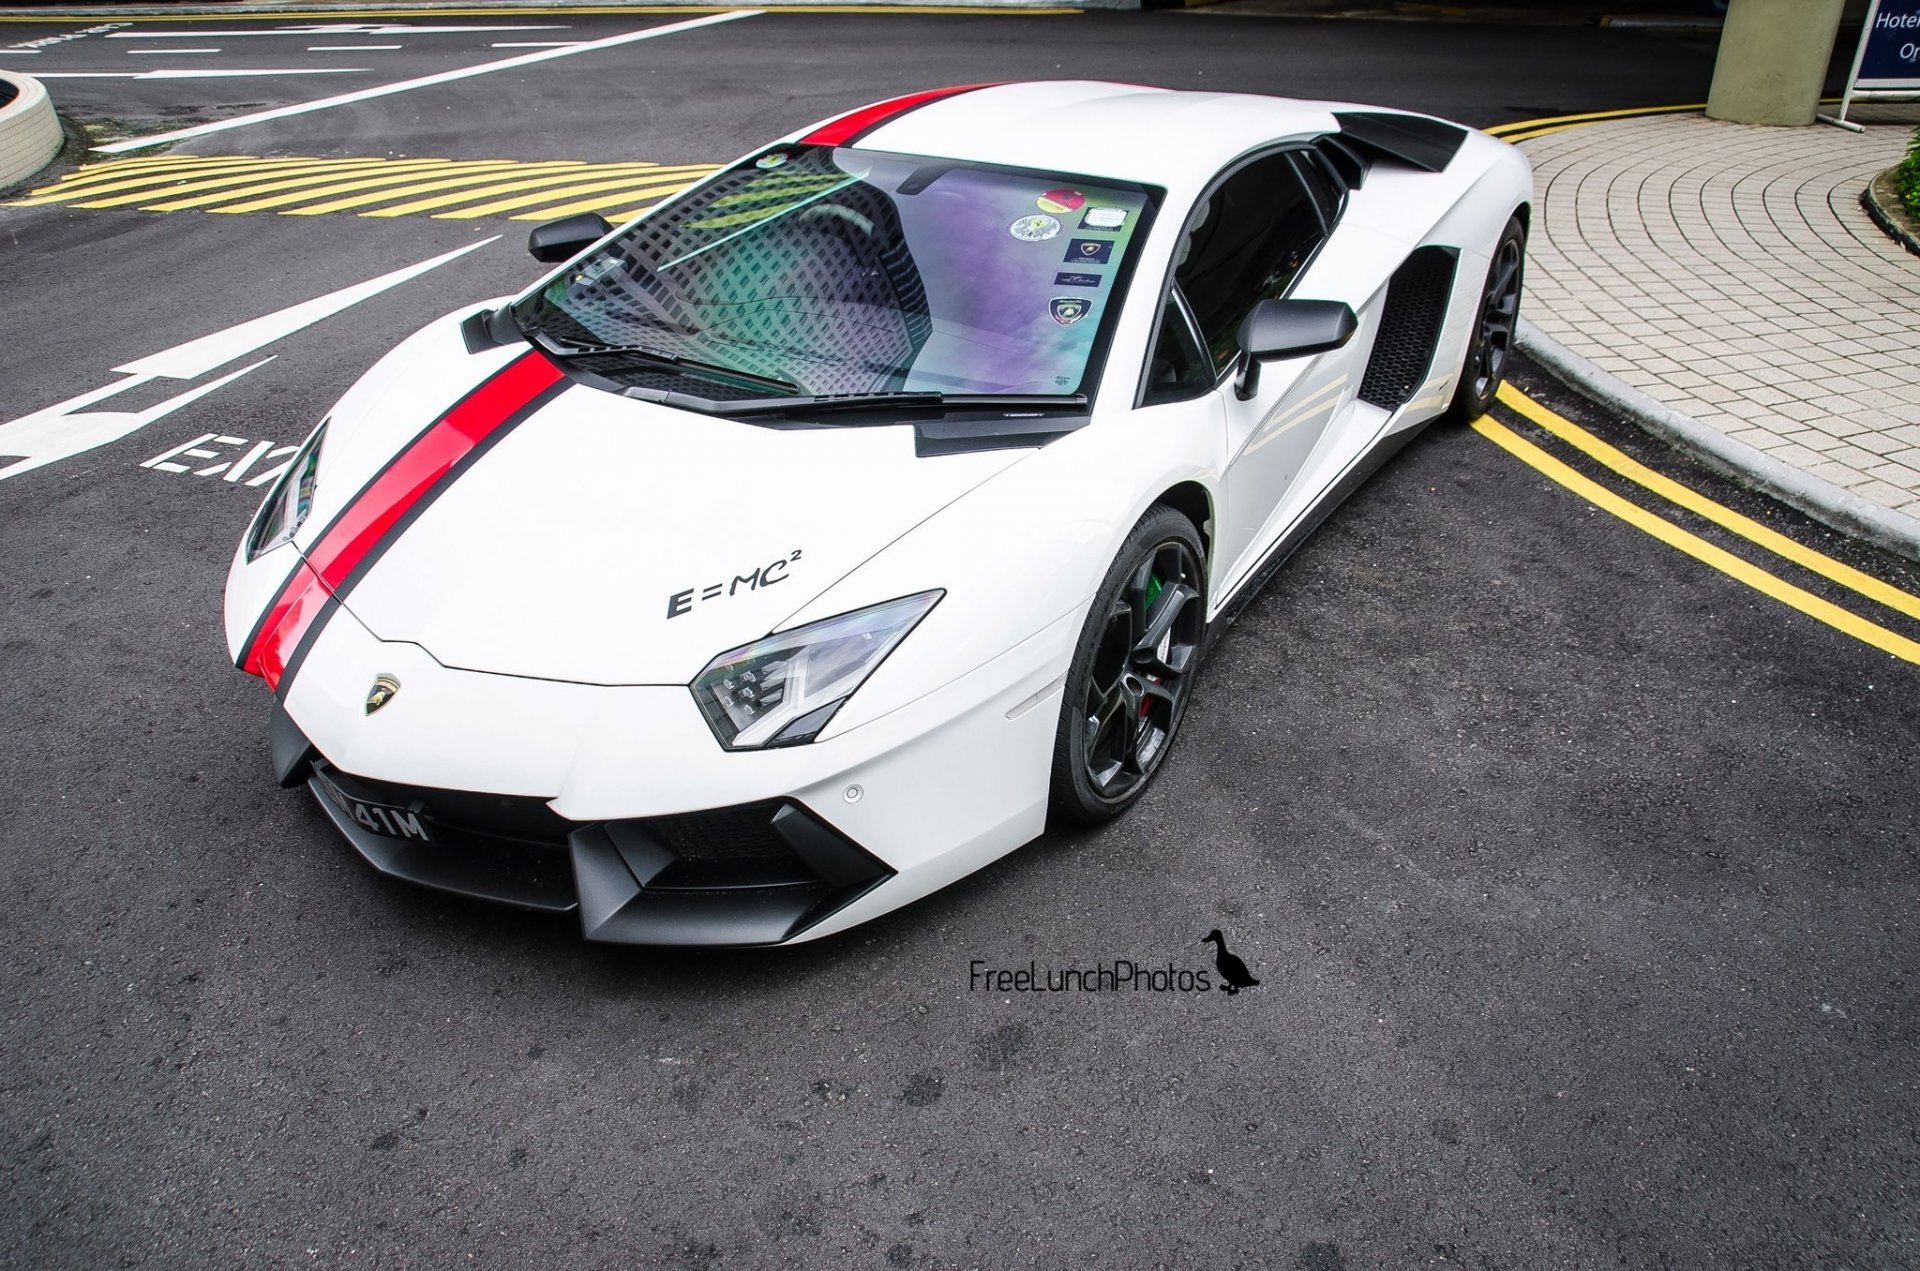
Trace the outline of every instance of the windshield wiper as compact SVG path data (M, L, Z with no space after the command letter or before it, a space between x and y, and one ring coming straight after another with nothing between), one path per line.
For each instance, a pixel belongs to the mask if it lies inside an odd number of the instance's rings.
M1089 404L1085 394L1038 395L954 394L934 391L901 391L860 394L804 396L725 403L723 413L734 416L779 414L804 416L818 413L881 410L891 413L903 410L984 410L1002 412L1040 412L1083 409Z
M729 367L657 352L636 346L588 345L562 343L545 332L535 332L530 338L546 352L558 357L571 358L606 356L628 358L655 368L723 378L746 385L791 394L800 392L799 386L791 382Z

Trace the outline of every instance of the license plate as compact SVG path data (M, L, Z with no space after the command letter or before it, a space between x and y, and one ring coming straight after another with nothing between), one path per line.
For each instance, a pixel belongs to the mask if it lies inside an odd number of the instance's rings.
M347 794L322 775L318 781L324 794L352 820L371 833L396 840L430 842L432 837L417 812L395 806L360 799Z

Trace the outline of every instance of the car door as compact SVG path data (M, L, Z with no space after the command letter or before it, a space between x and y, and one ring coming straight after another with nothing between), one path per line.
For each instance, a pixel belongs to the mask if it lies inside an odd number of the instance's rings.
M1240 323L1258 302L1286 295L1328 233L1329 207L1306 182L1317 175L1300 150L1278 150L1242 161L1219 178L1190 214L1176 260L1145 400L1155 393L1204 392L1214 395L1225 422L1225 490L1213 542L1215 595L1224 598L1279 530L1273 517L1347 394L1351 374L1349 350L1267 363L1251 396L1243 399L1236 389ZM1197 345L1200 367L1169 381L1158 350L1170 341Z

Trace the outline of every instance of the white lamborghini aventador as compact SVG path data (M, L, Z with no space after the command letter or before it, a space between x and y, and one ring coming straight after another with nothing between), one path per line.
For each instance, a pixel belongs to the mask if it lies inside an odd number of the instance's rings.
M943 89L870 106L767 145L617 230L591 214L539 228L529 248L556 268L518 298L464 306L398 345L317 426L245 535L227 581L226 632L232 656L273 690L272 753L283 784L305 783L351 844L380 871L453 892L578 916L589 939L656 944L776 945L834 933L921 897L1036 837L1050 817L1096 821L1127 809L1166 760L1208 638L1359 480L1430 420L1485 411L1512 349L1532 179L1517 149L1429 116L1338 104L1071 81Z

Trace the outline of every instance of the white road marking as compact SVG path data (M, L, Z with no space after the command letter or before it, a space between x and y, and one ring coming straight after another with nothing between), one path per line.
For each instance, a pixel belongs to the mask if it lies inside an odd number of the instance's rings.
M274 359L267 358L138 412L99 412L69 413L80 399L73 399L0 426L0 455L22 455L19 460L0 470L0 481L114 442L238 379ZM116 392L144 383L156 377L146 374L109 386ZM104 396L96 392L81 398Z
M91 35L106 32L132 24L127 22L109 22L80 30L34 40L17 42L19 46L0 50L0 52L31 54L40 52L47 47L86 38Z
M140 463L140 467L151 470L207 478L224 473L223 480L236 483L260 460L283 459L280 464L255 474L245 482L250 487L263 486L276 479L285 471L292 456L299 448L297 444L276 446L272 441L261 441L236 461L207 446L244 446L248 444L245 438L205 433ZM197 468L175 461L182 458L222 460L217 463Z
M334 52L385 51L402 49L404 45L393 44L389 45L358 45L336 46L308 46L306 51L313 52Z
M488 244L501 237L497 235L419 263L316 298L114 368L118 373L184 379L196 378L241 357Z
M0 425L0 456L17 458L0 469L1 481L119 440L266 364L271 356L138 412L86 410L96 403L156 379L194 380L246 355L497 240L496 236L113 368L124 378Z
M134 48L126 50L131 55L177 55L200 54L215 54L222 51L218 48L194 48L167 47L163 48Z
M190 79L364 73L370 68L329 67L325 68L271 68L227 69L163 68L145 72L36 72L36 79L101 78L144 80L161 79ZM114 146L95 147L99 152L134 147L121 143ZM153 144L155 139L139 139L138 146ZM166 134L170 139L180 134Z
M282 36L483 33L571 29L565 24L464 26L425 26L404 24L340 23L297 25L265 30L189 31L131 31L114 33L106 38L135 39L160 39Z
M514 48L550 48L571 47L581 41L548 41L546 42L496 42L489 44L491 48L501 49Z
M761 11L748 9L725 12L559 48L549 49L312 101L285 106L161 134L129 139L95 147L96 152L119 153L263 122L326 109L505 70L513 69L575 54L616 47L758 15Z

